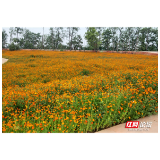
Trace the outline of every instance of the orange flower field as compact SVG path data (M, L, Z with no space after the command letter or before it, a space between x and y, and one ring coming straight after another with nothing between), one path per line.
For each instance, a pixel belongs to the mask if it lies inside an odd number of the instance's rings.
M126 54L101 52L97 53L93 52L55 51L33 50L26 50L14 51L2 50L2 58L9 58L8 62L2 65L2 133L49 133L85 133L94 132L125 122L129 120L133 120L153 114L157 114L158 110L158 55L146 55Z

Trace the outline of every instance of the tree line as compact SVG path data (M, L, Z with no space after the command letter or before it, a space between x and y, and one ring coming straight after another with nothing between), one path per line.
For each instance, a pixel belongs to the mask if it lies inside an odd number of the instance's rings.
M88 27L85 36L89 45L89 48L97 51L98 50L120 51L158 51L158 28L147 27L141 28L143 27L111 27L107 28L97 27Z
M87 30L84 36L87 42L86 46L83 45L83 41L81 35L77 34L80 29L79 27L66 27L68 28L60 27L49 27L49 34L44 34L31 32L29 29L18 27L9 27L9 44L7 40L8 36L7 32L3 28L2 35L2 48L10 48L10 50L25 49L50 49L55 50L59 49L76 50L92 50L96 51L100 50L117 51L158 51L158 28L148 27L91 27L87 27L86 30ZM69 41L64 45L63 42L65 38Z

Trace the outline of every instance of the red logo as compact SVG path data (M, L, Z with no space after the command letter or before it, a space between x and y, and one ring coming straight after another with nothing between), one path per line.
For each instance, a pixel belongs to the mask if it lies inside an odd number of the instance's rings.
M126 124L125 128L138 128L139 124L139 121L127 121Z

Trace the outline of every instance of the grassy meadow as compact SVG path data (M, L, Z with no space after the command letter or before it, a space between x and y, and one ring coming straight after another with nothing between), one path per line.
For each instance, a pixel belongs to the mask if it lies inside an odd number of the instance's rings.
M139 118L158 113L158 56L154 55L138 55L130 54L108 53L82 52L31 50L10 51L2 50L2 58L9 58L8 62L2 65L2 132L5 133L91 133L131 120L135 120Z

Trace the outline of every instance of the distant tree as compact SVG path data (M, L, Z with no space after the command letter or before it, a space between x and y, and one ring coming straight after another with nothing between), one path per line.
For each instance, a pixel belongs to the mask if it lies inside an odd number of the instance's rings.
M139 41L140 39L140 45L139 50L141 51L145 51L146 49L145 38L146 40L146 32L147 28L145 27L146 28L141 28L140 32L140 36Z
M73 46L72 47L73 43L73 39L74 40L79 29L79 27L67 27L67 36L69 39L68 45L70 50L71 50Z
M55 27L55 47L57 50L59 46L62 46L59 44L62 44L64 36L63 27Z
M118 50L124 51L123 50L124 36L124 27L120 27L118 28L119 32L118 45Z
M81 51L83 42L82 39L83 38L79 35L76 35L78 36L75 36L72 40L73 49L75 50L80 49Z
M99 47L99 42L98 35L99 35L95 28L96 27L89 27L88 29L87 27L87 32L85 34L85 38L87 41L89 45L89 46L92 50L96 50L96 53Z
M43 26L43 30L42 41L42 49L44 49L44 28Z
M37 48L39 42L41 38L41 37L40 33L34 33L30 31L27 29L25 29L23 35L24 36L20 39L19 40L20 47L26 49L33 49Z
M9 29L10 37L10 45L13 41L13 35L16 35L14 27L10 27Z
M150 44L148 48L150 51L158 51L158 28L151 28L151 33L150 40Z
M109 28L108 28L104 30L102 34L102 45L104 50L110 50L110 46L112 35L111 29Z
M50 43L53 50L55 46L55 31L53 27L51 27L50 30L50 37L49 35Z
M24 33L23 32L23 28L17 27L15 27L15 31L17 35L17 40L18 38L18 34Z
M112 39L111 37L112 43L112 50L115 51L117 47L116 46L115 44L117 44L116 40L117 38L116 39L116 35L118 28L116 27L110 27L110 28L112 35Z
M7 40L8 35L7 34L5 30L3 28L2 35L2 48L6 48Z
M139 46L139 36L141 28L140 27L136 27L135 30L136 34L135 32L136 43L135 46L135 50L136 52Z
M98 47L99 50L102 49L102 36L103 30L106 28L102 27L96 27L96 31L98 32L98 37L99 49Z

